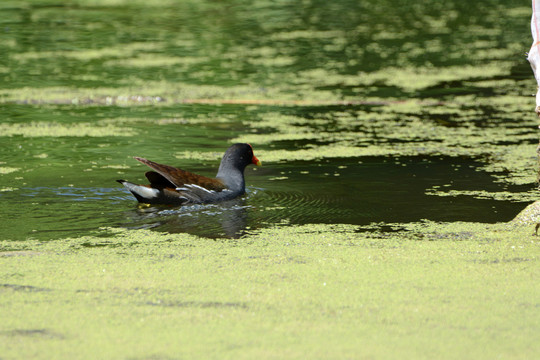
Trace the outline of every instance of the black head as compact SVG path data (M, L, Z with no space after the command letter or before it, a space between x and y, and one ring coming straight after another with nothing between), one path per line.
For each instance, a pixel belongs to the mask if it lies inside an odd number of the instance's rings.
M220 167L220 172L230 170L237 170L244 171L245 167L251 164L259 166L261 165L261 162L254 156L252 148L250 144L244 143L238 143L229 147L225 153L222 159Z

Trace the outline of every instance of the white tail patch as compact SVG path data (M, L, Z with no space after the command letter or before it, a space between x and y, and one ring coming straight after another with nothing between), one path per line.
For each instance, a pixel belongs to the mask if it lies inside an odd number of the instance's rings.
M159 190L153 188L149 188L144 186L138 185L128 182L123 182L123 185L130 191L137 194L142 197L146 199L150 199L158 197L159 194Z

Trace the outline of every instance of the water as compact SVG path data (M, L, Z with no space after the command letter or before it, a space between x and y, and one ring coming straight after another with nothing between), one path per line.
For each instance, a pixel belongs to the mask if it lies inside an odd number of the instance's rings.
M234 237L263 226L316 223L389 224L423 220L497 222L509 220L536 196L536 120L533 115L535 82L523 54L530 45L528 3L505 1L480 1L470 5L460 1L403 2L387 1L304 1L302 6L265 1L220 3L200 1L171 2L77 1L60 4L47 1L5 1L0 4L0 222L2 238L13 239L32 237L46 240L102 232L104 227L148 228L170 232L185 232L212 237ZM215 175L223 151L234 141L251 142L264 167L246 169L247 195L232 202L181 208L159 207L139 208L132 196L114 181L119 178L143 183L145 168L130 157L140 156L210 176Z

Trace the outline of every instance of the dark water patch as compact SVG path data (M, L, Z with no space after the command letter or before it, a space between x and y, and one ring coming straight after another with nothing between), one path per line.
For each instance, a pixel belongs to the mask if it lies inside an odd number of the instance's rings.
M99 231L99 227L112 226L117 226L121 223L113 214L123 210L116 205L127 198L115 188L61 188L39 187L37 188L22 188L0 193L0 199L7 207L3 221L1 225L3 238L8 239L17 239L28 237L44 240L93 234Z
M158 300L145 303L146 305L162 307L168 307L191 308L217 308L246 309L250 308L246 303L238 302L217 302L209 301L211 302L199 301L162 301Z
M115 248L120 247L123 245L118 243L104 242L84 242L80 244L81 247L90 248L97 248L106 247Z
M51 291L51 289L32 286L28 285L8 284L0 284L0 289L10 290L14 291L33 292L38 292Z
M271 219L275 222L280 219L287 219L294 223L327 222L337 222L363 225L373 222L389 222L395 218L399 223L427 219L438 221L469 221L492 222L510 220L524 204L475 199L466 197L448 199L426 195L426 190L436 186L462 190L483 189L493 191L501 191L503 186L493 183L491 176L477 169L478 163L466 159L446 158L432 159L415 157L395 159L362 159L361 162L348 160L338 160L311 166L308 173L303 174L293 169L284 173L287 179L276 181L285 187L279 192L271 191L261 192L261 201L278 207L277 211L269 210Z
M489 97L495 95L497 89L486 87L476 87L472 84L464 84L463 81L449 81L447 82L442 82L434 86L426 88L417 92L416 97L421 98L434 98L455 96L474 95L485 97ZM492 80L491 78L489 79L474 79L477 80Z
M460 232L450 233L445 233L419 234L415 234L414 237L419 240L437 241L441 240L462 241L470 240L474 238L475 234L473 232L465 231Z
M0 336L15 337L21 337L19 336L28 337L33 337L49 339L63 339L64 335L49 329L42 328L38 329L20 329L8 330L0 331Z
M436 221L456 221L495 222L511 220L523 207L525 203L519 202L461 196L450 197L433 195L427 190L435 188L468 190L507 191L509 186L493 182L492 176L478 169L479 163L466 159L441 157L435 158L402 157L398 159L377 158L348 160L338 159L326 162L312 163L297 162L281 164L265 173L252 176L248 181L258 185L248 187L247 196L228 203L189 206L180 208L154 207L142 207L124 212L124 226L132 228L146 228L169 232L186 232L209 237L237 237L252 229L280 224L339 223L362 225L389 222L412 222L424 219Z
M513 258L492 259L478 259L468 260L471 262L481 264L485 264L489 265L490 264L511 263L518 263L534 261L536 259L530 258L517 257Z

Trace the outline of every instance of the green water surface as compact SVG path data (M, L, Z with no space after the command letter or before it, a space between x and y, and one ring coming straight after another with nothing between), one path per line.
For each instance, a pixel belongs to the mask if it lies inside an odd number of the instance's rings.
M530 46L530 2L501 0L481 1L333 1L67 0L0 1L0 359L55 358L167 359L192 358L537 358L540 354L537 337L540 330L539 241L533 235L536 218L517 227L506 223L537 198L537 119L533 111L536 82L524 55ZM250 142L264 167L246 169L247 195L228 203L186 207L141 207L115 179L144 183L146 168L131 157L140 156L213 177L225 148L236 142Z

